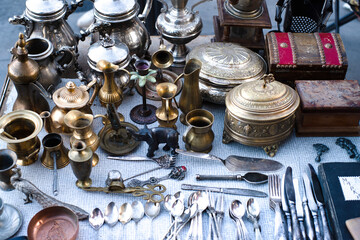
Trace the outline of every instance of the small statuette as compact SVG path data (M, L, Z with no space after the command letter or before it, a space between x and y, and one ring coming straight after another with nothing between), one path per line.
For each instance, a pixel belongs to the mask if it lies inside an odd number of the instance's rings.
M316 162L320 162L321 160L321 155L329 150L329 149L326 145L318 143L314 144L313 145L313 146L317 152L317 157L315 159Z
M335 143L342 148L346 150L350 158L354 158L355 160L360 161L360 156L355 145L349 139L345 138L338 138Z

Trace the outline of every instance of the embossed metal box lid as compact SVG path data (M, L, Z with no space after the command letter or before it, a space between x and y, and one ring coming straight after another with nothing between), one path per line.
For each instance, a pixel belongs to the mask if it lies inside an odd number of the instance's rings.
M275 81L271 74L263 80L259 80L245 83L231 90L226 97L226 106L228 111L241 119L253 121L264 121L262 122L272 121L284 118L294 114L300 103L300 99L295 90L288 86L277 81Z
M137 15L139 10L139 6L137 2L134 0L96 0L94 3L94 13L95 17L104 21L109 22L122 22L131 19Z
M66 6L64 0L27 0L26 3L26 15L31 19L37 21L35 20L47 21L45 20L53 21L62 17L66 12Z
M238 85L242 83L260 79L266 73L266 63L259 55L248 49L237 44L217 42L215 43L209 43L197 46L187 55L187 60L194 58L200 60L202 63L202 67L199 78L207 80L211 83L222 87L230 85Z
M60 108L69 109L80 108L85 106L89 100L89 94L85 89L81 87L77 87L72 81L69 81L66 85L66 86L59 89L54 92L53 96L53 100L56 105Z

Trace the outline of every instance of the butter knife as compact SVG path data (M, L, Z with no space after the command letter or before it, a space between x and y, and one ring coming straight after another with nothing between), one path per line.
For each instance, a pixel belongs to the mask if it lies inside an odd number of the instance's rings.
M248 189L232 188L226 188L212 187L197 185L186 184L182 184L181 187L182 190L204 191L221 192L222 192L226 194L240 195L244 196L261 197L267 197L268 195L264 192L259 191L255 190Z
M308 204L308 200L306 194L304 183L304 177L303 177L299 184L303 190L303 195L302 204L304 212L305 219L304 220L306 233L307 235L307 239L312 240L316 240L315 230L314 229L314 225L312 219L311 213Z
M288 238L291 239L292 237L292 232L291 217L290 212L286 195L285 190L285 173L281 180L281 198L282 208L284 213L286 217L287 225L287 230Z
M295 205L295 192L293 184L292 169L291 167L287 167L285 175L285 190L288 201L291 214L292 230L293 230L292 235L292 239L295 240L303 240L299 224L297 217Z
M295 192L295 196L296 202L295 200L296 211L298 219L301 232L303 239L306 239L306 233L304 223L304 212L303 208L302 203L300 192L299 179L295 178L294 177L293 182Z

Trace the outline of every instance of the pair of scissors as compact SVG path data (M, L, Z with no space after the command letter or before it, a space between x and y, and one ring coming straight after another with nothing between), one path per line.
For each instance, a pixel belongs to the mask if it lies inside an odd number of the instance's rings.
M146 200L156 203L159 203L163 201L164 199L163 193L166 191L166 187L164 185L160 184L152 185L149 184L145 186L147 187L137 187L127 188L132 195L136 197L142 197L143 195L143 199Z

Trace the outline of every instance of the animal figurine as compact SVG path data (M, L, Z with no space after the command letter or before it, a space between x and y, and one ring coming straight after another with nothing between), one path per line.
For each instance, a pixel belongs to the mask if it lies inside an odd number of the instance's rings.
M158 150L158 145L161 143L166 143L166 144L163 148L164 151L168 151L171 147L172 149L171 153L174 155L176 154L175 149L179 148L178 139L179 133L175 130L172 128L160 127L156 127L149 129L146 124L143 129L140 129L137 133L133 130L128 128L127 130L132 134L137 141L145 141L149 146L148 151L146 156L150 158L154 156L155 149L156 150Z

